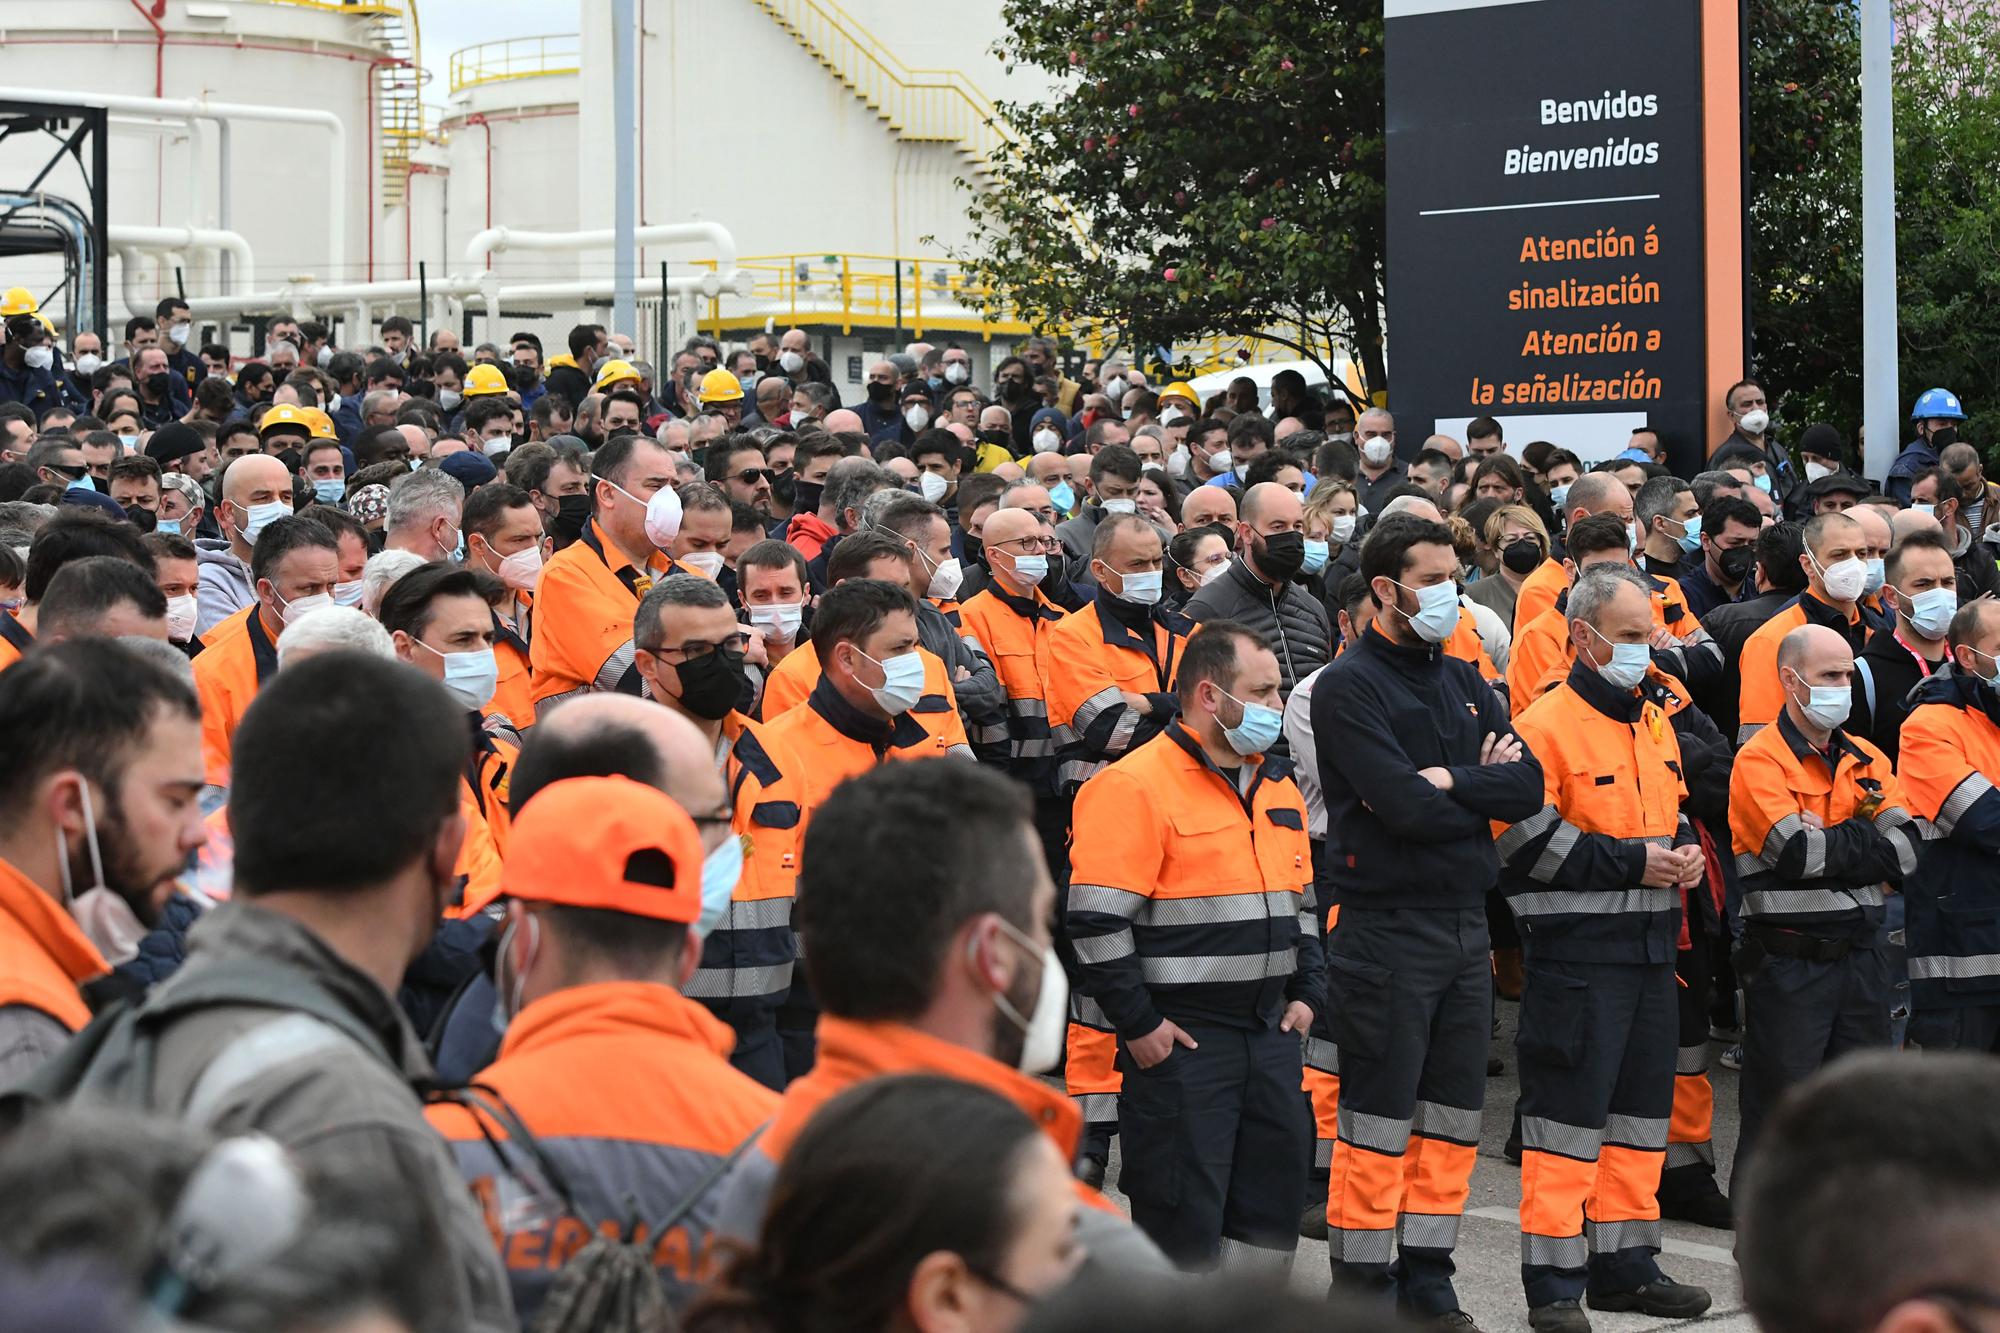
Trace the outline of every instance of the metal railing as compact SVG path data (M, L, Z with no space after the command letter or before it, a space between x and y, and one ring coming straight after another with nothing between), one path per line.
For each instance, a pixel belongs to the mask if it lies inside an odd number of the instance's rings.
M454 94L472 87L509 80L579 73L581 60L580 35L574 33L521 37L483 43L453 52L449 59L448 74L449 91Z
M1007 135L993 105L963 72L949 69L912 69L833 0L756 0L766 11L906 139L953 143L982 168Z
M903 328L919 338L927 327L962 331L987 330L1004 337L1025 334L1028 327L1004 311L996 321L986 322L972 298L985 292L953 261L931 257L817 253L750 256L739 260L739 268L753 277L749 296L729 298L733 305L755 311L756 317L775 316L801 323L836 325L846 334L857 328ZM705 324L723 320L721 298L709 300ZM694 267L715 268L713 260L702 260ZM900 308L897 289L899 269L901 282Z

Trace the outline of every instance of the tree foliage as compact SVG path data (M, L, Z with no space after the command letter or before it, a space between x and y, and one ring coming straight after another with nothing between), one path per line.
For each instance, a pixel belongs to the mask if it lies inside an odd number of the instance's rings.
M1331 367L1336 349L1353 355L1370 393L1384 389L1384 113L1381 7L1347 0L1008 0L1003 58L1056 76L1062 92L1045 102L1000 104L1015 141L994 162L994 188L974 198L971 267L1012 310L1041 325L1096 323L1135 352L1207 336L1294 330L1301 353ZM1862 409L1859 38L1855 6L1823 0L1749 0L1747 213L1753 370L1770 384L1788 435L1812 420L1833 421L1852 437ZM1901 401L1940 383L1966 396L1973 440L2000 443L2000 152L2000 11L1982 0L1895 0Z
M1097 322L1135 353L1205 335L1289 331L1300 354L1330 368L1338 348L1361 364L1370 390L1384 386L1381 305L1385 195L1380 8L1334 0L1008 0L1002 57L1060 77L1062 93L1046 102L999 105L1015 141L995 159L995 189L973 199L972 274L991 284L998 299L1038 324Z

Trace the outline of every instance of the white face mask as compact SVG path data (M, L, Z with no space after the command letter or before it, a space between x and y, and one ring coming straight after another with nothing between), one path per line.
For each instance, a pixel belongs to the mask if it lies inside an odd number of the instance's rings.
M170 640L182 642L189 641L193 635L198 615L198 599L195 594L190 593L167 599L167 624Z
M724 566L725 560L722 554L716 551L703 551L690 553L676 558L676 562L712 580L716 578Z
M54 365L54 353L52 348L46 345L28 348L23 354L26 365L35 370L48 370Z
M1058 956L1052 946L1039 946L1010 923L1000 918L1000 927L1022 950L1037 957L1040 962L1040 985L1032 1013L1024 1018L1005 994L995 994L995 1002L1001 1013L1023 1033L1024 1040L1016 1066L1022 1073L1041 1074L1053 1068L1063 1053L1067 1032L1068 984Z
M520 551L503 558L497 565L497 575L510 587L524 591L533 591L544 563L540 543L534 543Z
M1189 450L1184 445L1176 448L1169 457L1167 465L1170 475L1178 480L1186 477L1189 469L1191 456Z
M1229 561L1225 559L1216 562L1199 575L1199 583L1203 586L1207 586L1223 576L1228 571Z
M903 414L905 422L912 431L922 431L929 424L930 418L929 412L920 406L912 406L904 410Z
M1765 411L1760 409L1744 413L1739 419L1740 428L1747 435L1762 435L1770 423L1770 415Z
M1106 382L1103 387L1103 391L1113 407L1117 408L1120 404L1122 398L1128 387L1126 380L1121 377L1114 377Z
M365 582L362 578L349 581L336 582L331 595L335 604L344 607L359 607L365 590Z
M1393 452L1393 442L1382 436L1373 436L1364 441L1361 446L1361 452L1364 460L1372 466L1381 466L1389 461Z
M98 353L79 353L74 359L75 368L80 375L87 376L93 375L103 364L103 359Z
M664 486L644 502L646 510L644 522L647 539L660 550L666 550L677 536L682 523L682 506L677 493L672 486ZM603 481L628 499L638 503L640 499L616 483L601 477L593 477L598 481Z
M944 376L949 383L956 385L967 383L970 377L968 365L959 361L945 365Z
M1229 473L1233 465L1233 457L1227 449L1222 449L1210 454L1207 459L1207 465L1212 474L1224 474Z
M437 405L441 411L448 413L456 410L462 400L460 390L438 390L436 397Z
M1133 514L1137 512L1137 505L1136 500L1129 498L1108 498L1101 502L1102 508L1106 514Z
M287 626L297 622L302 617L322 607L335 605L334 599L331 593L318 593L305 596L287 602L281 595L276 594L274 589L274 595L280 603L280 621Z
M1186 420L1186 414L1176 407L1167 407L1161 411L1159 418L1161 425L1170 427Z
M184 347L190 339L191 331L191 324L179 324L169 330L168 337L173 344L178 347Z
M1852 557L1838 561L1829 567L1821 567L1808 551L1808 557L1820 571L1824 588L1831 599L1840 602L1851 602L1863 595L1868 577L1868 566L1862 559Z
M327 345L320 348L316 355L316 364L321 368L327 367L333 359L335 354L331 346Z
M789 642L795 638L802 624L803 603L775 603L750 607L748 611L749 622L762 630L765 638L777 642Z
M941 503L949 489L949 482L943 477L935 473L925 472L918 477L919 492L923 499L933 504Z
M1046 453L1053 452L1059 448L1061 442L1060 437L1053 429L1044 428L1035 432L1032 438L1033 451L1037 453Z
M1356 515L1334 515L1330 522L1330 539L1334 544L1344 545L1352 539L1357 523Z
M795 375L805 367L805 358L795 350L786 350L781 353L779 359L780 368L788 375Z

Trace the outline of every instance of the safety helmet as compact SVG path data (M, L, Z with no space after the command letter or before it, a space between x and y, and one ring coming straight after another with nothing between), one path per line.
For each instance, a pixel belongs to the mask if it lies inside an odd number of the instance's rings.
M1920 395L1916 402L1911 415L1911 420L1934 419L1949 419L1962 420L1966 417L1958 396L1945 388L1933 388Z
M636 386L640 380L639 374L630 362L620 359L613 359L606 362L600 367L593 386L593 392L606 392L618 384L627 383Z
M260 438L266 436L283 427L291 427L310 436L313 431L313 425L307 413L312 410L289 404L280 404L270 409L263 417L258 428Z
M1160 390L1157 396L1163 405L1169 398L1178 398L1199 409L1200 404L1197 395L1190 385L1184 382L1176 382Z
M466 399L506 393L509 387L505 374L498 366L482 363L469 368L463 377L462 397Z
M0 317L9 317L19 314L33 314L38 312L38 304L29 289L19 286L8 288L0 298Z
M699 400L704 403L740 401L744 396L741 382L735 374L725 369L718 367L703 374L699 387Z
M323 410L316 407L301 407L296 410L299 417L309 427L311 440L337 440L338 436L332 418Z

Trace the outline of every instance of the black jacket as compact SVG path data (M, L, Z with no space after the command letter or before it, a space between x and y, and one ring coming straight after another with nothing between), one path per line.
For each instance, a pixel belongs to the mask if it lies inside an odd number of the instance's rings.
M1224 619L1239 621L1259 635L1277 656L1281 673L1281 695L1288 700L1296 683L1332 660L1332 628L1322 602L1303 586L1289 581L1276 590L1253 573L1240 555L1233 559L1226 574L1192 594L1183 611L1196 622Z
M1864 737L1878 747L1893 763L1899 756L1901 726L1915 704L1910 697L1928 674L1890 628L1875 630L1857 657L1852 686L1852 709L1844 730Z
M1737 735L1740 698L1740 654L1748 638L1799 595L1791 591L1775 590L1718 607L1701 622L1721 652L1724 668L1717 678L1701 686L1691 686L1696 702L1726 738Z
M1481 907L1500 874L1490 821L1519 822L1541 811L1545 803L1541 765L1528 751L1514 764L1480 765L1480 747L1487 734L1514 735L1507 706L1470 664L1448 656L1434 645L1402 646L1372 627L1317 678L1309 701L1317 756L1300 756L1301 762L1317 762L1328 817L1329 876L1345 906L1468 909ZM1429 767L1449 768L1454 782L1448 793L1418 774Z
M548 392L562 397L569 403L572 411L578 410L590 391L591 381L582 370L572 365L560 365L549 369L543 379Z

